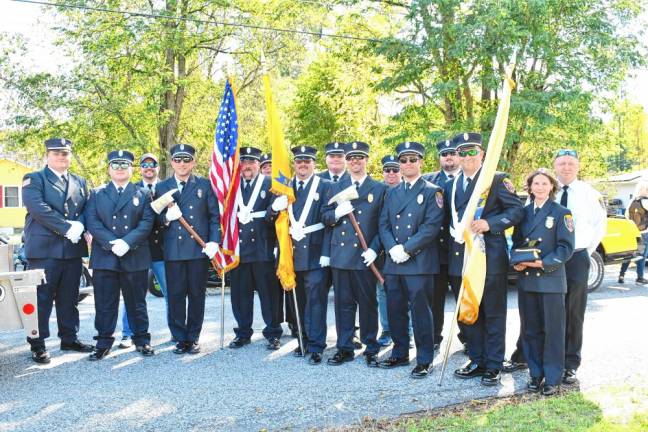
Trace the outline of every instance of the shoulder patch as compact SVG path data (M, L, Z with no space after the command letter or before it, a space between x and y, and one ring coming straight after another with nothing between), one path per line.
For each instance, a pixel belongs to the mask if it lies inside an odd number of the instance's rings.
M28 178L24 178L22 184L23 187L29 186L31 183L31 178L27 177Z
M513 184L509 178L504 178L502 181L505 187L510 193L514 194L516 193L515 188Z
M574 225L573 218L571 214L566 214L564 217L564 219L565 225L568 230L568 231L573 232L574 230Z
M436 202L439 208L443 208L443 194L441 191L437 191L435 195L436 199Z

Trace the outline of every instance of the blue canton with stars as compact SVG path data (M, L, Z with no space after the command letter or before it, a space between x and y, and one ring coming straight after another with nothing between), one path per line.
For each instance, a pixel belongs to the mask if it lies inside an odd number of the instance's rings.
M222 155L224 163L235 155L238 136L238 127L237 116L234 97L232 89L228 80L225 87L225 92L220 109L216 126L215 138L219 153Z

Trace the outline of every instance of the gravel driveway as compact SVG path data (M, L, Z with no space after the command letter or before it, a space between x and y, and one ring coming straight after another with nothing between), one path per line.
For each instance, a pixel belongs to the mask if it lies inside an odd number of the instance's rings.
M152 358L143 358L132 350L115 350L101 362L88 362L86 354L59 352L56 338L48 340L52 361L51 365L39 366L32 362L22 332L0 333L0 430L91 430L95 431L122 430L299 430L356 423L366 416L380 418L453 404L478 398L524 391L526 372L505 375L500 387L484 388L477 380L463 381L452 378L452 371L466 361L455 338L443 386L437 386L442 356L437 354L433 376L419 382L409 378L410 367L393 370L368 369L358 351L356 361L337 367L325 365L311 366L290 354L297 342L284 335L281 351L267 352L261 333L260 313L255 317L253 343L240 350L218 350L220 329L220 297L209 296L202 338L203 353L195 356L173 354L168 330L164 321L164 299L148 296L152 342L158 354ZM616 284L617 266L609 267L603 287L590 296L586 320L584 362L579 372L583 388L648 380L648 372L642 366L648 354L645 332L648 327L648 288L632 283ZM515 289L509 291L507 354L513 349L519 326ZM91 296L81 304L81 339L87 342L93 337L94 304ZM324 358L334 354L335 330L331 293L329 312L329 345ZM230 302L226 297L226 344L233 338ZM448 300L445 311L448 318L454 303Z

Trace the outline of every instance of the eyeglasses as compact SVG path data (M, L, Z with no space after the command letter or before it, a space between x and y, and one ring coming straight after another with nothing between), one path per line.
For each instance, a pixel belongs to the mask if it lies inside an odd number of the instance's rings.
M414 156L410 157L407 157L399 158L399 162L402 164L411 163L413 164L419 161L419 158Z
M140 167L145 169L148 168L155 168L158 166L157 162L153 161L149 162L142 162L140 163Z
M189 156L182 156L180 157L176 156L178 157L173 157L172 160L175 163L179 163L183 162L185 163L189 163L194 160L193 159L193 158Z
M473 148L474 149L466 150L461 150L458 152L460 157L473 156L475 156L479 154L479 149Z
M346 157L346 160L353 161L357 161L365 159L365 156L361 155L352 155Z
M578 155L576 150L570 149L560 149L556 154L556 159L557 157L566 156L571 156L577 158L578 158Z
M123 162L113 161L114 162L110 162L110 168L114 170L125 170L132 166L131 163L127 162Z
M307 164L311 162L311 160L310 158L307 158L303 159L295 159L295 163L298 164Z
M399 173L400 171L400 169L398 168L384 168L383 171L383 173Z
M442 157L452 156L456 156L457 154L457 152L455 151L443 151L445 152L441 152L440 155Z

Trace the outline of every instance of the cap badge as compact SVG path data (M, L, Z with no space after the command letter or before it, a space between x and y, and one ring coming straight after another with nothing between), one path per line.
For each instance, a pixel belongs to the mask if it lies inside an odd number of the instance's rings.
M354 149L357 149L357 144L355 141L352 145L353 150Z
M335 142L334 144L334 148L338 149L337 148L339 147L339 143Z
M410 142L405 142L405 148L409 149L410 147Z
M390 159L391 161L395 160L394 156L392 155L391 154Z
M184 144L181 144L180 146L180 150L184 150Z
M305 152L306 150L305 146L301 146L301 152Z
M445 146L448 147L450 146L450 141L448 140L445 141Z
M65 144L65 139L61 138L61 145L65 145L66 143Z
M248 147L246 150L246 153L249 154L251 153L251 148Z
M121 150L120 149L118 153L119 157L122 157L123 155L123 151Z
M464 133L463 136L464 140L468 141L467 140L469 139L469 135L468 133Z

